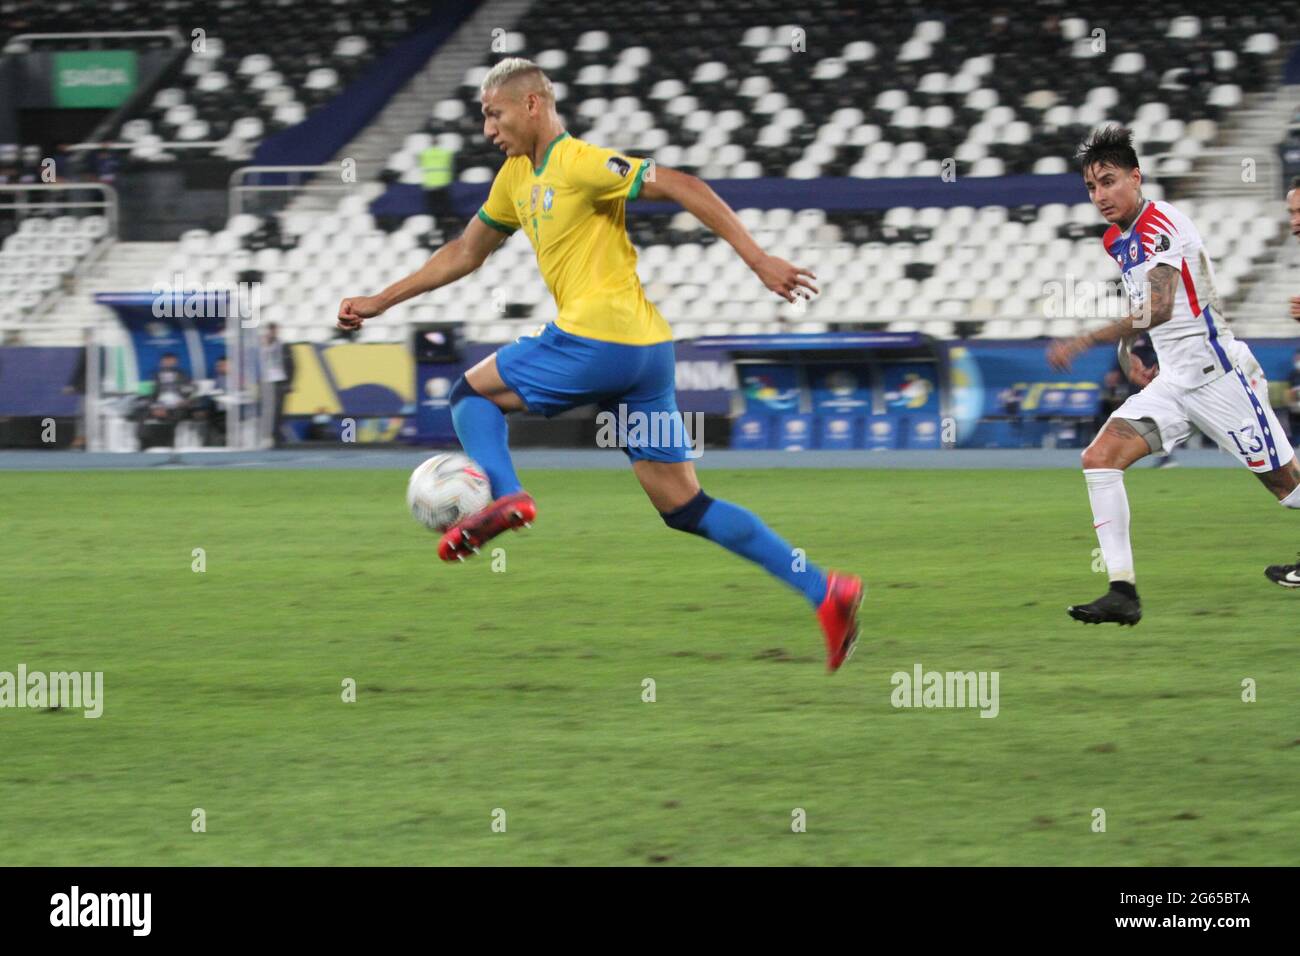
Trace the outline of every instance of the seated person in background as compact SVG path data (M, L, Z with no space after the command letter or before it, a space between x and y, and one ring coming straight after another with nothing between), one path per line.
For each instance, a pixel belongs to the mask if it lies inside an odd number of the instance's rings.
M153 394L143 401L137 412L140 423L139 435L142 447L174 444L175 425L189 416L190 410L190 397L194 389L187 373L180 368L177 356L171 352L163 354L153 382Z
M202 445L222 444L226 428L226 412L228 397L227 360L225 356L220 356L215 363L214 378L203 382L201 391L193 400L193 418L202 424Z
M195 389L188 374L180 368L177 356L171 352L163 354L154 378L154 393L152 399L153 403L162 406L175 422L187 417L189 411L189 400Z

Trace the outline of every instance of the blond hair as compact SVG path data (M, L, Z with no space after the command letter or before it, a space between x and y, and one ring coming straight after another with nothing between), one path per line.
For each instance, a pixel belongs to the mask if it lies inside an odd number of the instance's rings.
M554 88L550 80L538 65L532 61L521 57L509 57L500 61L491 68L485 76L480 87L480 95L515 81L527 81L527 85L522 92L535 92L553 103L555 99Z

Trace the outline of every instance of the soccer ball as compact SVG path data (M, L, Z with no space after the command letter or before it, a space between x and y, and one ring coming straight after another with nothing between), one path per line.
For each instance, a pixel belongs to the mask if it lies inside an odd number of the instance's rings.
M486 508L492 501L490 482L480 467L464 454L457 452L437 455L426 460L413 471L408 484L407 503L414 517L431 531L443 532L464 518Z

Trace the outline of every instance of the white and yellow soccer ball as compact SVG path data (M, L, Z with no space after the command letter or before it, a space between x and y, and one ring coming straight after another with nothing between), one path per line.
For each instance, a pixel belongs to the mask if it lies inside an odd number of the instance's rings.
M434 456L421 463L413 472L408 483L407 504L416 520L432 531L443 532L463 519L487 507L492 501L491 486L485 472L467 456L458 451Z

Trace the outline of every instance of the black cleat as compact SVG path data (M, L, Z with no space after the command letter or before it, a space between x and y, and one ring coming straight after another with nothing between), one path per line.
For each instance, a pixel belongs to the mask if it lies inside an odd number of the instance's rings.
M1264 571L1269 580L1282 587L1292 589L1300 588L1300 563L1288 565L1275 565L1269 567Z
M1092 603L1068 607L1067 611L1072 618L1087 624L1115 623L1131 626L1136 625L1141 619L1142 615L1140 601L1131 585L1122 590L1112 584L1111 590ZM1132 595L1126 592L1132 590Z

